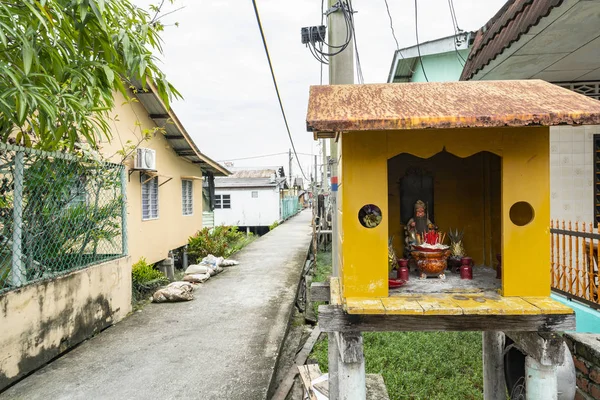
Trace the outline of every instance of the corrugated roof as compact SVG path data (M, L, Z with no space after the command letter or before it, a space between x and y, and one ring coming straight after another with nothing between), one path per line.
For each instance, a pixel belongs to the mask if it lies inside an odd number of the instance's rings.
M249 188L274 187L286 181L285 178L277 177L277 169L271 168L252 168L254 169L237 170L227 177L222 177L215 179L215 188Z
M254 169L252 170L240 170L234 171L230 177L230 178L271 178L276 176L277 172L275 169Z
M224 177L220 177L215 179L215 188L254 188L275 187L283 183L285 183L285 179L279 178L275 180L268 178L242 178Z
M460 79L465 80L471 79L476 73L487 65L513 43L526 33L543 18L549 15L553 8L561 5L564 0L509 0L488 23L478 31Z
M600 124L600 102L540 80L516 80L512 81L485 81L351 85L311 86L310 91L307 119L307 130L315 132L317 137L321 131L324 136L333 132L375 130L395 130L406 129L490 127L571 124Z
M146 88L142 88L140 83L136 81L134 93L148 113L150 117L158 127L165 128L166 132L164 136L177 155L199 166L202 171L211 173L216 176L226 176L232 174L227 169L207 156L200 152L196 145L187 132L172 109L168 109L157 94L157 89L152 83L148 82Z

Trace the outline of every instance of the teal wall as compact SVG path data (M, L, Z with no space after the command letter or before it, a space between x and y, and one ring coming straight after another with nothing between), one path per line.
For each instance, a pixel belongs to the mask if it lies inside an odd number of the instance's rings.
M576 333L600 333L600 312L575 301L568 300L566 297L553 293L550 296L554 299L574 309L576 317Z
M432 82L437 82L458 81L463 70L462 59L461 61L455 51L446 53L438 54L422 57L423 65L428 79ZM426 81L419 61L415 64L414 73L411 82L424 82ZM470 50L458 50L462 57L466 60Z

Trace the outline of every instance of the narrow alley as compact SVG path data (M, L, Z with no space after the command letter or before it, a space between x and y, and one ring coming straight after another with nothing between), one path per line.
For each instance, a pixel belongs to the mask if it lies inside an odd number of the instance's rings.
M311 239L310 211L304 211L259 239L232 257L241 263L237 266L231 267L196 290L194 301L181 303L151 304L118 324L104 331L20 382L0 395L4 399L146 399L150 398L165 399L199 398L208 399L260 399L266 396L294 303L297 287Z

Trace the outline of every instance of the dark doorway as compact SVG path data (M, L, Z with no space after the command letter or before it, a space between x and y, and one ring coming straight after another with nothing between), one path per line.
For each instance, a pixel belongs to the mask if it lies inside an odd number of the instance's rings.
M401 197L400 196L401 218L402 224L406 224L413 216L415 203L419 200L423 201L426 205L429 219L435 224L434 211L434 179L432 174L421 168L416 167L412 167L406 170L405 175L401 178L399 182Z

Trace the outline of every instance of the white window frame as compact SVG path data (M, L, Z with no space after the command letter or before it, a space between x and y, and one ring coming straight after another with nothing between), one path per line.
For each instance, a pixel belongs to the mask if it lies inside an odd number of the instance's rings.
M194 213L193 185L193 181L188 179L182 179L182 216L192 216ZM189 200L189 205L188 203Z
M215 194L215 209L231 209L231 194ZM226 200L228 200L228 207L224 207L225 201ZM227 197L227 199L224 198Z
M140 174L141 184L141 207L142 221L148 221L155 220L159 219L159 203L158 176L152 177L146 174L142 173ZM144 216L144 198L145 194L144 191L145 187L149 188L148 196L150 196L148 199L149 218ZM152 206L153 200L156 204L156 215L152 215Z
M231 195L229 194L223 194L222 196L221 205L223 209L231 209ZM225 207L225 200L229 200L228 201L228 205L229 206ZM225 199L225 195L228 198L226 199Z

